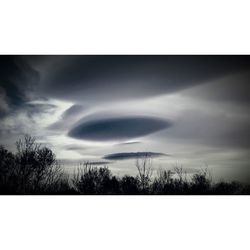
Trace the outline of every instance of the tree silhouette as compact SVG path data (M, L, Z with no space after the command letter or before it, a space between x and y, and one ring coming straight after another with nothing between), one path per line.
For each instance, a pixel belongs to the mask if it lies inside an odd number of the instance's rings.
M17 152L15 155L9 152L1 146L0 152L1 156L0 170L1 174L1 186L4 186L5 191L7 188L11 193L24 194L41 193L45 193L52 189L56 189L56 185L61 185L62 180L65 181L63 178L63 173L53 153L49 148L45 147L41 147L41 145L36 142L35 138L28 135L25 135L23 139L18 140L16 144Z
M140 194L156 194L160 195L165 194L173 195L194 194L250 194L250 185L246 185L236 182L229 183L222 181L213 184L212 179L207 168L193 174L187 178L187 175L182 166L176 166L170 170L159 169L156 175L153 179L153 171L151 158L147 157L137 159L135 166L139 172L136 177L127 175L120 177L114 176L107 166L93 166L88 161L81 165L72 177L64 172L51 149L47 148L36 142L35 138L25 134L23 139L18 140L16 144L17 152L15 153L10 152L2 146L0 146L0 194L88 194L95 195L106 194L110 195L115 194L125 194L129 195Z
M3 146L0 146L0 190L1 194L4 194L15 193L15 189L14 191L16 179L15 171L15 158L14 154L5 149Z

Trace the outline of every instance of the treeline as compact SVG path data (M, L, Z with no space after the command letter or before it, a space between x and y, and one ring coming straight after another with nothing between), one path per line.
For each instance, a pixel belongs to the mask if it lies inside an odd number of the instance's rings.
M126 175L122 177L114 176L107 166L101 167L93 166L87 162L80 166L71 178L65 173L57 161L54 153L48 147L43 147L35 141L33 137L26 135L23 139L19 140L16 144L17 153L13 153L0 146L0 194L63 194L67 195L74 194L99 195L111 195L115 194L122 195L161 195L165 194L172 195L192 195L199 194L203 195L224 194L250 194L250 187L236 182L223 182L213 183L206 168L198 173L193 174L191 177L186 174L183 169L177 167L172 170L158 170L156 175L153 175L152 165L150 158L146 158L136 160L137 176L130 176Z

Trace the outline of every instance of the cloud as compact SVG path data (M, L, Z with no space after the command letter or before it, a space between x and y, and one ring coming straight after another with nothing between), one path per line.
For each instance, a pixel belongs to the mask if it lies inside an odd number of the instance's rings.
M250 95L250 88L249 83L250 75L250 71L246 71L235 74L231 74L227 76L218 79L211 82L190 88L181 92L184 94L193 98L197 98L203 100L208 100L220 103L225 102L233 104L237 104L248 105L249 109Z
M55 111L57 107L57 106L53 104L33 103L27 103L22 106L22 108L25 112L26 111L28 117L32 118L35 115L46 113L47 114L53 114Z
M139 144L142 142L138 141L134 141L130 142L124 142L116 144L117 145L125 146L126 145L130 145Z
M27 64L21 57L13 56L0 56L0 95L2 100L0 105L5 108L0 108L0 116L4 116L8 115L13 111L19 109L26 102L32 100L32 91L37 84L39 77L39 73Z
M9 109L9 105L8 103L6 94L4 89L0 87L0 118L4 117L7 113L8 115Z
M164 129L168 128L173 124L169 121L158 118L138 116L126 116L128 117L110 118L84 121L69 131L68 135L73 138L80 139L98 141L107 141L112 140L116 141L123 140L144 136Z
M112 164L112 162L108 161L88 161L86 162L90 165L105 165L103 166L110 164Z
M124 160L140 158L147 157L152 158L157 157L168 156L167 154L151 152L129 152L125 153L119 153L109 154L104 156L103 159L110 160Z
M73 117L77 114L78 114L84 110L86 109L81 105L76 104L74 105L73 105L69 108L62 114L62 118L65 119L67 119Z
M73 125L74 122L78 119L79 119L82 114L86 109L86 107L81 106L83 105L74 104L63 113L58 121L52 124L48 127L48 129L53 130L66 130Z
M84 147L75 145L76 146L73 145L71 146L66 146L65 149L68 150L73 150L73 151L77 150L81 150L86 149Z
M215 105L214 109L213 106L208 109L202 108L202 110L194 109L188 110L184 110L180 113L179 118L175 120L175 125L169 129L167 133L164 130L155 136L158 141L163 139L185 145L185 144L194 145L206 145L211 147L228 148L250 148L250 118L248 114L249 113L233 112L227 108L224 110Z
M81 145L73 144L69 145L66 145L64 148L64 149L72 151L80 151L88 149L88 148Z
M225 56L133 56L78 56L58 57L55 61L54 66L47 69L43 76L42 86L41 90L48 95L58 98L76 101L83 103L95 103L135 99L170 93L185 89L222 76L236 72L250 69L250 62L249 57L239 56L233 56L229 57ZM54 60L50 57L48 63Z

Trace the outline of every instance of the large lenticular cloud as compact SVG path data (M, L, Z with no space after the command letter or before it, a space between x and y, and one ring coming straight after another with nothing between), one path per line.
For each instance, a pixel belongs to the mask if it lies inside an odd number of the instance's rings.
M171 93L197 85L214 79L220 77L250 68L249 58L237 56L233 57L209 56L107 56L69 56L67 57L57 57L47 70L40 70L43 72L42 91L52 97L91 104L142 98ZM53 58L49 58L51 62Z
M143 136L165 129L171 126L173 124L169 121L158 118L150 117L137 117L129 116L131 117L109 118L98 120L92 120L81 123L69 131L68 135L73 138L80 139L96 141L116 141L125 140L129 139Z

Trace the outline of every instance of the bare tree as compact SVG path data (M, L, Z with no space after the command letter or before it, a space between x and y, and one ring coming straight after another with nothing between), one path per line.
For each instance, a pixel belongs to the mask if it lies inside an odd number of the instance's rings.
M173 180L173 178L174 172L171 170L164 170L160 168L159 170L158 168L157 175L157 180L161 186L163 186L167 184L171 184Z
M149 187L150 181L151 183L151 178L153 173L152 162L151 158L146 155L146 156L142 158L138 158L136 161L136 167L138 171L138 176L140 185L143 192L145 192Z
M185 172L182 166L183 165L178 166L177 163L174 167L174 171L178 178L179 183L182 183L187 182L187 175L186 170Z
M205 192L210 190L212 181L212 177L210 171L209 173L208 167L204 168L200 168L202 169L197 173L193 175L192 180L192 185L196 192Z
M37 143L35 138L25 134L24 138L17 141L16 145L17 149L15 170L18 181L19 192L24 193L29 192L33 192L50 189L60 182L63 173L59 164L56 160L54 153L47 147L41 147L41 144Z

